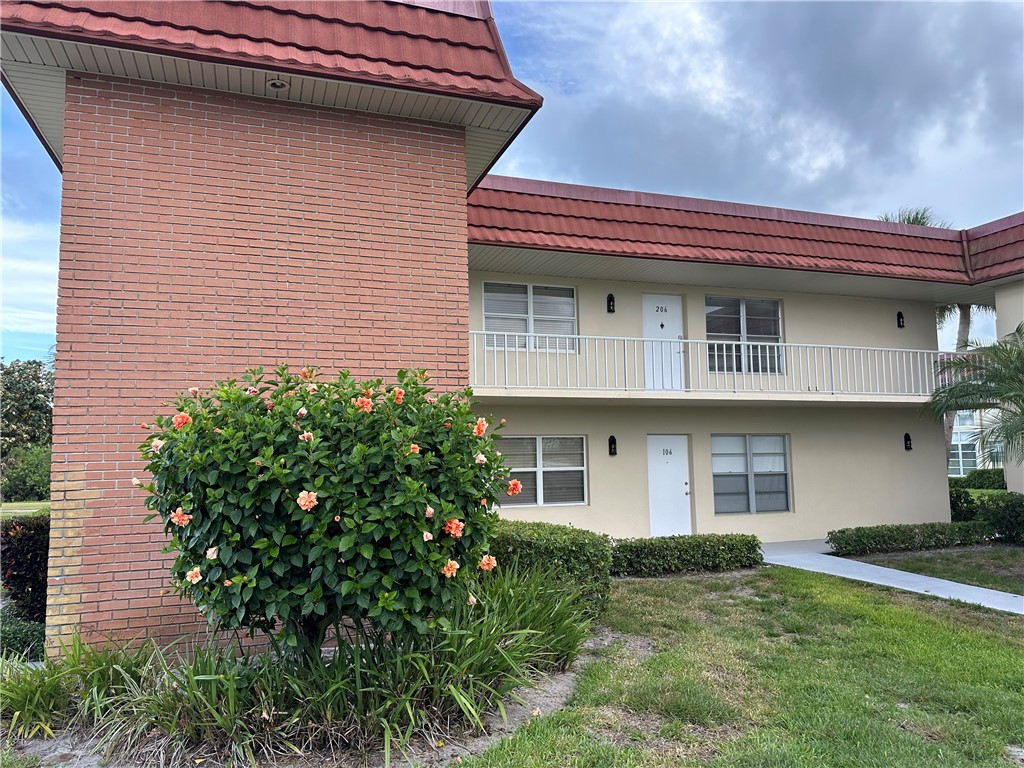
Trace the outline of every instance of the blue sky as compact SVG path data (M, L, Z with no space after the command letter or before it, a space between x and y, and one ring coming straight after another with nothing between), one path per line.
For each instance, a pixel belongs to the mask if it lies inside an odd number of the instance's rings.
M55 340L55 320L57 259L59 239L60 174L5 89L0 98L0 196L2 200L2 219L0 233L0 300L2 308L2 355L7 362L16 359L46 359Z
M546 104L494 169L504 174L868 217L904 206L927 205L955 227L971 227L1024 209L1024 3L869 3L495 2L495 18L516 76L544 95ZM0 189L2 193L2 356L7 360L46 357L54 341L60 186L60 175L6 92L0 98ZM974 336L987 339L995 333L991 317L977 321ZM952 347L952 329L940 334L942 348Z

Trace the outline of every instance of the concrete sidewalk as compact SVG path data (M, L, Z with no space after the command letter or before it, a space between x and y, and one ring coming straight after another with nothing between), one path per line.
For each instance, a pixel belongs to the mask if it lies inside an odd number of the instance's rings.
M1024 616L1024 596L954 582L892 569L826 554L830 549L823 539L762 544L762 549L767 563L831 575L938 597L957 600Z

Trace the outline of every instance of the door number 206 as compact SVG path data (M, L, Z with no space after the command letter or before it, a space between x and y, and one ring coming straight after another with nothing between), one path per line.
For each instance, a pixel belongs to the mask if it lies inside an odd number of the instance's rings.
M666 313L669 311L667 306L657 305L656 306L656 310L655 308L656 313Z

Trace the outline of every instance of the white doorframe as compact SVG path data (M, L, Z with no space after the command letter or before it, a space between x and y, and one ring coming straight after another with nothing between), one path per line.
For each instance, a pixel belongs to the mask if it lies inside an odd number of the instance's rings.
M692 522L688 435L649 435L647 437L648 464L650 536L690 535L693 529Z

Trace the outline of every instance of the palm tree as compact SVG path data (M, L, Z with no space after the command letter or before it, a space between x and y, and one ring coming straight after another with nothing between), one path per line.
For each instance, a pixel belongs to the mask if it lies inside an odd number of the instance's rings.
M1024 322L1013 331L991 345L978 348L942 361L939 367L939 384L925 408L936 420L961 410L992 410L995 415L990 424L979 430L979 445L984 456L990 456L1002 446L1009 461L1024 462Z

